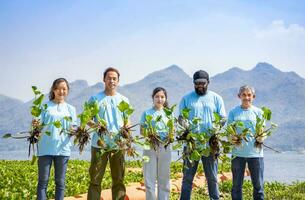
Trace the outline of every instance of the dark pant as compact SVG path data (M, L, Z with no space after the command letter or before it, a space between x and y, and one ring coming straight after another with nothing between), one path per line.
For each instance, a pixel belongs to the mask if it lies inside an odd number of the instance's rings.
M232 200L242 200L242 188L243 182L246 163L248 163L248 167L250 171L252 184L253 184L253 199L256 200L263 200L264 198L263 180L264 162L263 157L252 158L236 157L232 160L232 165L231 165L233 177L233 184L232 191L231 196L232 194Z
M112 200L124 200L126 192L126 189L124 183L124 176L125 168L124 159L124 155L121 151L115 152L109 152L100 154L100 149L93 147L91 149L91 165L89 169L90 179L90 185L88 191L88 197L87 195L88 200L100 200L101 192L101 185L103 177L104 176L108 160L109 160L110 164L111 173L112 181Z
M50 170L52 165L52 162L54 162L55 174L55 184L56 182L55 199L58 200L63 200L64 198L65 182L65 178L69 156L39 156L38 159L38 176L37 195L37 199L40 200L46 200L47 198L47 188L50 174Z
M201 158L205 175L206 177L210 199L217 200L219 199L219 192L217 180L218 164L218 159L214 160L212 155L211 155L207 157L203 156ZM194 177L196 173L198 167L199 161L194 161L194 162L192 166L189 162L190 161L184 160L184 165L183 176L182 187L181 191L180 200L190 200L193 182Z

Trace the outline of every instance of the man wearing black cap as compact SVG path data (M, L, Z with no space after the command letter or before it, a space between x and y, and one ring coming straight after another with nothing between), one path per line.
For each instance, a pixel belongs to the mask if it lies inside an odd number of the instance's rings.
M208 90L209 79L209 75L206 71L200 70L195 72L193 76L194 90L195 90L184 96L181 101L179 107L180 113L182 113L182 110L186 108L190 109L189 120L191 120L195 117L202 119L199 124L193 132L201 133L204 132L209 134L209 131L212 127L212 123L214 115L214 112L218 113L223 119L226 115L223 100L219 95L212 91ZM207 180L208 188L210 199L217 200L219 199L219 192L217 180L218 164L218 160L214 159L212 155L207 157L203 156L201 158L205 174ZM184 160L184 166L182 187L181 191L180 200L189 200L191 196L192 186L194 177L196 173L199 161L195 161L191 166L188 160Z

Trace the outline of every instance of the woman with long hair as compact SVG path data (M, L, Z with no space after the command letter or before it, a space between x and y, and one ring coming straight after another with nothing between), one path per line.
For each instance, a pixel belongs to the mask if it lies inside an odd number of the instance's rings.
M67 80L63 78L59 78L53 81L49 96L49 100L46 104L47 108L40 114L39 121L33 120L33 126L41 124L45 124L46 125L40 138L38 144L38 174L37 197L38 200L43 200L47 199L47 189L52 163L54 163L55 181L56 186L55 195L55 200L61 200L64 198L65 182L65 178L67 166L71 151L71 146L70 137L66 132L74 125L76 125L76 109L65 101L69 91L69 85ZM58 128L51 124L57 121L61 121L61 127ZM66 120L65 117L69 117L73 120ZM49 132L49 134L45 134L45 132Z
M143 155L149 157L149 161L146 163L144 163L144 176L146 192L146 200L154 200L156 199L161 200L165 200L169 199L170 189L170 171L171 155L171 151L170 146L166 147L161 142L158 146L151 145L151 149L143 151ZM147 128L145 124L146 119L149 114L152 118L152 125L157 132L153 134L156 134L160 141L164 141L167 137L169 132L168 127L166 127L167 121L169 120L165 113L163 109L168 106L167 97L167 93L165 89L161 87L156 87L153 91L152 95L153 105L152 107L143 112L141 119L141 133L143 134L144 129ZM158 187L157 199L155 193L155 188L156 180Z

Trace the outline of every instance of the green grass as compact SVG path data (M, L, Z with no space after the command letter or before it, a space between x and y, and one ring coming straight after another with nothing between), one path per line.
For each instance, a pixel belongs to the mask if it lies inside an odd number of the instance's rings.
M31 166L30 161L10 161L0 160L0 199L36 199L37 171L37 164ZM74 196L78 194L86 193L88 188L89 178L88 170L90 165L89 161L69 160L66 182L66 189L65 196ZM265 199L276 200L291 200L289 199L298 200L305 199L305 182L296 182L289 185L272 181L271 183L265 183L264 190L265 188ZM125 176L125 183L138 182L143 181L143 175L141 170L137 171L126 171ZM203 200L208 199L207 188L205 187L193 189L192 200ZM219 184L222 197L222 199L230 199L230 193L232 185L232 181L227 181ZM55 187L54 176L54 172L52 168L48 189L48 198L54 198ZM250 181L245 181L244 184L243 191L244 199L252 199L252 186ZM178 173L182 172L182 164L174 161L171 166L171 178L177 178ZM103 189L111 188L111 182L110 171L108 167L103 181L102 186ZM142 163L138 161L133 161L131 162L126 162L126 168L142 168ZM171 199L174 200L178 199L179 194L175 193L171 193ZM199 167L198 172L202 172L202 167L200 164Z

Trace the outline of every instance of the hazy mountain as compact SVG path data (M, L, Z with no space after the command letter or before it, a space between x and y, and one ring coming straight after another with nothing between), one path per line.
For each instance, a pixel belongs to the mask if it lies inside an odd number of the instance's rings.
M131 120L135 122L140 120L141 115L144 110L150 108L152 105L152 97L151 97L153 89L157 87L163 87L167 90L169 103L171 105L179 103L182 96L188 91L192 90L192 80L182 69L175 65L173 65L163 70L157 71L148 75L141 80L132 84L129 84L119 88L119 92L123 94L128 97L132 105L136 108L135 114Z
M23 103L22 101L12 98L0 94L0 113L6 112L7 111L13 108L14 107L16 107L22 105Z
M257 95L255 103L260 106L264 105L270 107L274 112L274 120L278 121L282 123L287 122L293 119L305 118L304 114L305 108L305 79L304 79L293 72L282 72L267 63L260 63L251 70L245 71L238 68L233 68L221 74L219 74L212 78L211 83L211 89L217 90L224 97L226 106L227 108L231 108L238 103L237 93L240 86L248 84L255 87Z
M266 141L274 147L287 150L298 149L305 149L305 118L304 114L305 108L305 79L292 72L282 72L271 65L267 63L258 63L252 70L245 70L235 67L228 70L211 78L209 88L214 91L220 94L224 99L227 112L232 108L240 103L237 94L239 87L247 84L255 87L257 96L255 100L254 104L258 106L267 106L271 108L273 112L273 121L279 124L278 131ZM165 88L168 92L168 96L170 104L178 104L183 95L193 90L192 78L187 75L182 69L175 65L173 65L162 70L153 72L137 82L119 87L119 92L128 97L131 103L136 110L131 122L136 123L139 121L141 113L152 105L151 93L154 88L160 86ZM1 113L0 128L0 134L6 131L17 131L26 129L30 121L29 107L31 106L31 102L24 103L4 96L0 96L0 109ZM68 98L68 102L76 106L78 114L82 109L82 104L89 99L89 97L103 90L103 83L98 83L89 87L87 82L83 80L78 80L70 84L70 93Z

